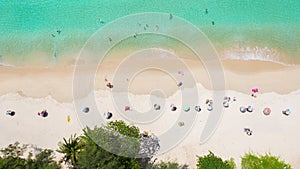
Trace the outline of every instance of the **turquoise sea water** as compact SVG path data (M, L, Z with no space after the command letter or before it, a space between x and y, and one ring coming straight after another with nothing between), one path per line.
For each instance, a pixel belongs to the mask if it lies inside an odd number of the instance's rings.
M300 63L300 0L294 0L287 1L283 0L245 0L241 1L223 0L189 0L185 1L175 0L164 1L160 0L88 0L75 1L67 0L62 1L56 0L28 0L24 1L18 0L4 1L6 0L0 0L0 53L2 62L15 62L13 61L25 62L31 59L43 59L50 60L55 56L60 59L71 53L77 53L87 39L96 31L106 24L118 18L131 14L145 12L158 12L171 13L176 16L183 18L200 28L209 38L219 51L238 45L243 48L257 48L262 49L266 48L275 50L274 59L280 54L285 56L285 58L280 58L281 61L292 63ZM254 53L244 58L273 57L271 56L258 56L265 52ZM99 18L103 19L104 23L99 22ZM211 25L213 20L216 25ZM242 54L238 58L243 59ZM207 7L208 13L204 12ZM57 30L61 31L59 34Z

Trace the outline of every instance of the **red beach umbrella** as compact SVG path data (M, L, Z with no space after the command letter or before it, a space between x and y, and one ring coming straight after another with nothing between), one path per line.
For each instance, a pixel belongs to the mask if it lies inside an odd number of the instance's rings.
M263 111L264 115L270 115L271 111L271 109L267 107L266 108L265 107Z

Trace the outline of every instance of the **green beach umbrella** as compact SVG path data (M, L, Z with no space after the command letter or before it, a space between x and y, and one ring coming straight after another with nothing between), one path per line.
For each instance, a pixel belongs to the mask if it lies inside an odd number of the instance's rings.
M188 105L184 105L183 108L184 111L187 112L191 109L190 108Z

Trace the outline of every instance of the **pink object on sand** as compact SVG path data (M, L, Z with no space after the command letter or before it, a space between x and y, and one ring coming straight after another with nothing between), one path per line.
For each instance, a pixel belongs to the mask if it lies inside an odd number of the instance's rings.
M264 107L263 114L266 115L270 115L271 111L271 109L267 107L265 109Z
M257 93L258 92L258 88L253 88L252 91L253 93Z
M183 76L184 75L184 71L183 70L179 70L179 72L178 73Z
M125 111L129 111L130 109L130 107L129 106L125 106Z

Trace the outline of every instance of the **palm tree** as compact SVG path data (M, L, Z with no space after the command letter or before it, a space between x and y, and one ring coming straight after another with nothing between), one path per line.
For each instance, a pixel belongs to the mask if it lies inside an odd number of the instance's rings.
M62 143L61 141L59 144L59 149L57 151L60 153L64 154L64 156L62 160L63 161L66 163L70 163L73 167L75 167L77 163L77 159L78 153L82 150L83 146L83 144L81 144L79 137L76 137L76 133L73 137L71 134L71 137L67 140L64 138L63 137L64 142Z

